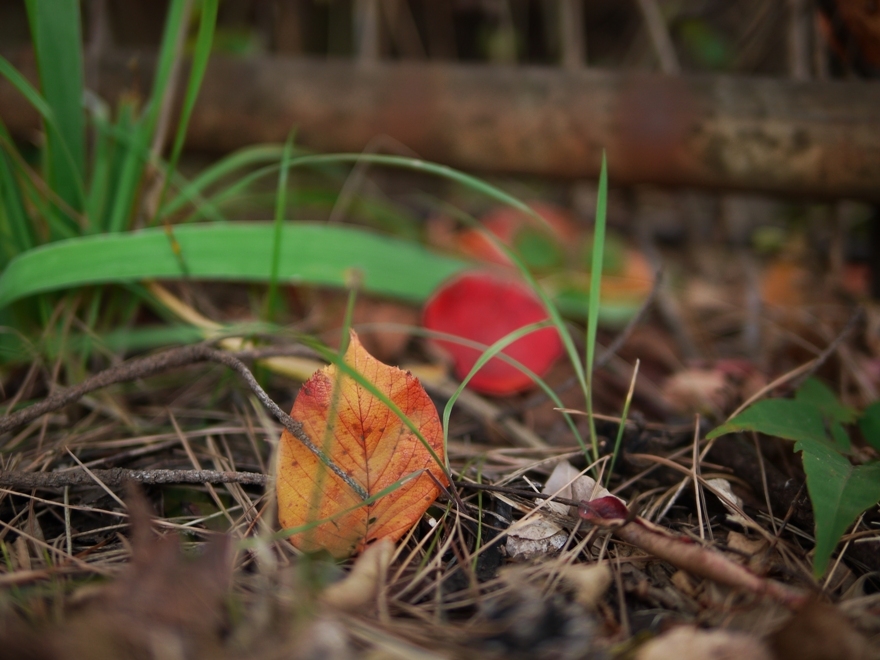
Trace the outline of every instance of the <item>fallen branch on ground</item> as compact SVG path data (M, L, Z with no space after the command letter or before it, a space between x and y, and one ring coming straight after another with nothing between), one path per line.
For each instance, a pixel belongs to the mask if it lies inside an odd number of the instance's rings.
M618 498L605 497L579 504L579 514L581 518L594 525L611 531L617 537L695 576L709 579L737 590L750 592L759 596L767 596L795 610L807 601L808 593L772 580L758 576L745 567L732 561L720 553L704 547L687 539L677 537L652 528L643 520L631 514Z
M307 435L301 423L293 419L278 407L258 383L251 372L238 356L248 359L264 356L265 351L246 351L235 355L216 349L207 342L173 349L147 357L131 360L105 370L76 385L52 394L41 402L19 411L0 418L0 433L10 431L34 420L45 414L58 410L92 392L114 384L131 381L155 375L169 370L202 362L214 362L226 366L239 374L260 401L296 439L300 441L346 484L363 499L368 499L365 490L318 448Z
M265 486L269 480L266 474L251 472L229 472L210 470L183 470L161 469L140 470L119 468L85 470L78 468L53 472L26 472L22 471L0 472L0 488L40 489L95 485L97 480L110 487L119 487L128 482L135 482L148 485L169 484L223 484L232 483Z

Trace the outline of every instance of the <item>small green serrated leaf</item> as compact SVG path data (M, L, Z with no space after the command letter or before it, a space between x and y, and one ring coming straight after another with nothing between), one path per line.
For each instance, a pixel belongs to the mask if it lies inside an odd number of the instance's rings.
M880 400L869 405L864 411L859 421L859 427L866 442L876 450L880 451Z
M713 430L707 435L708 439L735 432L754 431L768 435L796 441L806 440L828 445L829 441L821 412L816 406L798 400L772 399L757 402L729 421Z
M826 571L830 557L841 537L860 514L880 500L880 462L855 466L845 457L823 443L799 441L794 449L803 451L803 464L807 479L807 487L814 510L816 534L816 544L813 563L815 576L820 577Z

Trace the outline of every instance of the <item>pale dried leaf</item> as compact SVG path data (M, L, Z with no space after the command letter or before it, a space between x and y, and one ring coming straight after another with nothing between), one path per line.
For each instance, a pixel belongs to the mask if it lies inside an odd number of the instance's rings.
M635 656L636 660L668 660L672 657L676 660L739 660L747 658L751 660L773 660L773 656L762 641L757 638L747 634L723 630L708 631L689 626L680 626L650 641L640 648Z
M394 544L390 539L384 538L370 545L356 561L350 573L342 580L331 585L325 589L321 596L321 600L326 604L347 611L356 611L370 604L375 600L381 586L394 552Z
M561 572L563 579L575 589L575 601L586 607L595 608L612 583L613 577L610 569L607 563L597 563L593 564L578 564L566 566Z

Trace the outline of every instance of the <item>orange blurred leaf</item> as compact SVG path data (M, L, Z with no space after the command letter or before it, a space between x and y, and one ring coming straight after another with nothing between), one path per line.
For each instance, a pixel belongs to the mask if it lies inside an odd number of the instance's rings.
M382 537L397 541L422 515L439 494L437 483L448 483L445 473L419 439L385 403L333 364L317 372L301 387L290 416L302 423L305 431L330 459L373 496L405 477L421 470L426 471L374 502L339 515L361 503L360 497L301 443L284 430L281 438L277 469L278 517L283 528L292 528L335 516L332 520L291 537L291 542L304 552L325 549L338 559L360 552ZM379 389L411 420L438 456L443 459L443 434L436 408L417 379L408 372L381 363L369 354L352 330L350 343L344 358L346 363Z

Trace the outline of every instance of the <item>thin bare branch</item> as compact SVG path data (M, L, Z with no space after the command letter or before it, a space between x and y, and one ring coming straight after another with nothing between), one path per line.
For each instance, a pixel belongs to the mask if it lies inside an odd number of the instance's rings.
M136 380L177 368L201 362L214 362L228 367L240 375L259 400L294 437L301 442L356 493L363 499L367 498L366 491L314 444L300 423L281 410L257 382L250 370L238 357L215 348L209 344L203 343L170 350L143 358L131 360L105 370L72 387L59 391L40 402L15 413L0 418L0 434L12 430L30 422L47 413L56 411L92 392L114 384ZM240 356L249 358L255 356L250 352L241 352Z
M108 469L98 469L87 471L80 468L53 472L28 472L22 471L0 472L0 487L26 489L59 489L74 486L82 486L95 485L95 477L110 487L120 487L129 481L149 485L174 484L221 484L234 483L249 485L265 486L268 481L268 475L252 472L228 472L212 470L189 470L155 469L143 470L116 468Z

